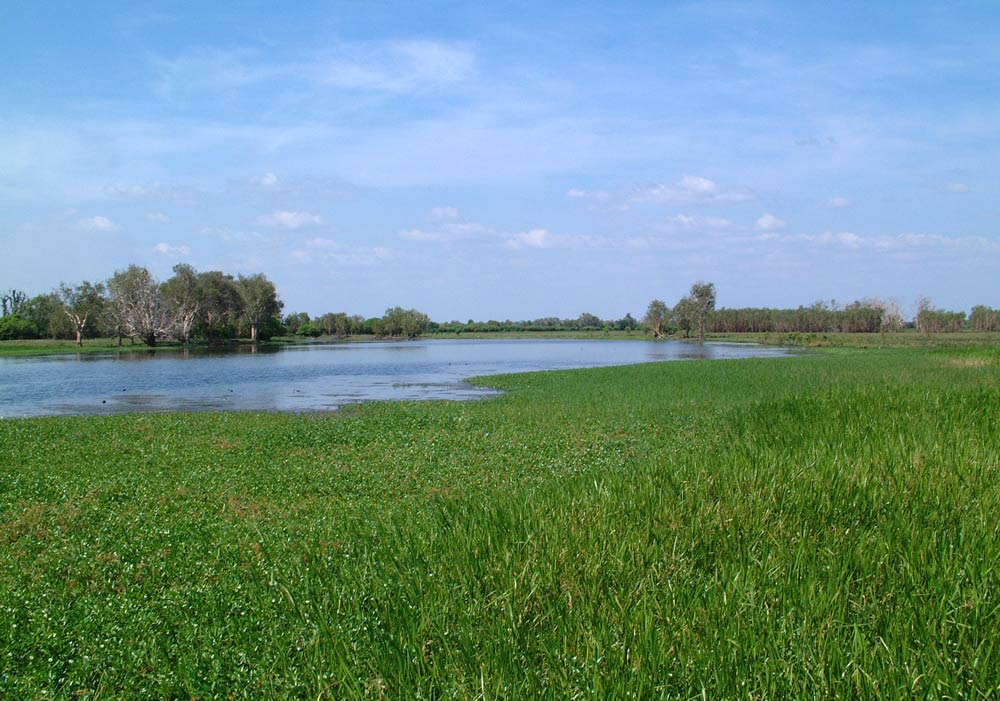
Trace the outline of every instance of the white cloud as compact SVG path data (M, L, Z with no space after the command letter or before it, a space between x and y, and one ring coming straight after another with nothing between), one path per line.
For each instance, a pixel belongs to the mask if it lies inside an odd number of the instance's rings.
M632 198L632 202L645 202L674 205L702 205L721 204L748 201L754 199L752 193L745 191L722 191L714 181L700 176L685 175L678 182L671 184L657 184L640 189Z
M272 172L268 172L263 175L251 178L252 184L264 189L272 189L277 187L280 183L280 179Z
M321 225L323 222L321 215L305 212L285 211L276 211L270 214L261 216L257 220L257 225L273 228L289 229L291 230L317 226Z
M79 220L79 225L86 229L98 231L115 231L118 227L113 221L106 217L99 215Z
M949 183L944 187L948 192L962 194L967 193L971 190L968 185L963 183Z
M341 46L339 54L308 67L307 71L321 84L340 88L397 94L415 93L461 83L473 77L476 71L476 58L474 53L465 47L438 42L417 40Z
M782 235L767 231L750 239L733 237L734 242L751 240L761 242L772 242L780 244L809 243L827 246L838 246L854 250L863 249L892 253L933 249L944 250L991 252L1000 252L1000 242L981 236L960 236L956 237L933 234L906 233L895 235L862 236L851 232L826 232L815 234Z
M684 175L677 185L682 189L689 192L703 194L714 194L718 189L716 183L706 178L698 176L692 176Z
M755 221L755 228L762 231L771 231L784 228L786 226L786 222L774 215L769 213L766 213Z
M348 267L361 267L375 265L403 258L403 254L391 248L378 246L374 247L366 247L343 244L327 238L318 237L310 239L305 242L305 248L292 250L287 255L299 263L312 264L318 263Z
M170 221L170 217L166 214L162 212L150 212L145 214L145 218L149 221L159 223L166 223Z
M185 257L190 255L191 251L190 247L186 245L181 245L175 246L162 242L155 245L152 249L155 252L170 257Z
M672 217L668 220L671 225L685 231L712 230L720 230L732 227L732 223L729 219L714 217L707 217L695 215L680 214Z
M432 221L454 221L460 219L459 209L451 206L440 206L432 208L428 214L428 218Z
M571 188L566 193L566 197L577 199L586 199L598 202L607 202L611 197L610 193L603 191L592 191L576 188Z
M425 217L432 225L431 230L416 228L404 229L399 232L399 237L413 241L429 242L433 241L452 242L493 237L502 235L477 222L469 221L463 218L457 208L450 206L440 206L432 208Z
M505 245L511 249L530 248L544 248L550 246L552 242L552 238L549 232L544 229L534 229L527 232L519 233L511 237L506 241Z
M836 208L846 208L851 206L853 204L849 198L841 196L834 196L829 201L829 206Z
M437 233L428 232L418 229L407 229L399 232L399 236L402 238L415 241L438 241L442 239L442 235Z
M553 234L547 230L539 228L508 236L504 242L505 247L513 250L528 249L573 248L591 248L608 246L611 242L608 238L601 236L579 235L561 235Z

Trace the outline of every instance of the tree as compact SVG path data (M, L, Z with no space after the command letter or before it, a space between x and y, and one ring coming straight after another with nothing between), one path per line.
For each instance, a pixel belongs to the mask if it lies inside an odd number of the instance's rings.
M252 342L256 344L262 331L272 324L277 325L277 317L284 304L278 299L275 287L262 273L247 276L240 275L237 279L237 286L243 301L243 320L250 328Z
M108 282L108 289L110 293L113 317L121 332L128 336L141 338L148 346L155 346L158 339L169 334L171 330L171 320L164 305L159 284L146 268L132 264L125 271L117 271Z
M2 312L1 316L5 317L9 315L19 315L22 306L28 301L26 293L16 289L12 289L0 294L0 308L2 308Z
M33 339L38 337L38 330L36 325L31 321L17 314L10 314L0 318L0 340L8 340Z
M666 325L670 316L668 306L661 300L655 299L650 302L643 320L646 325L652 330L655 339L661 338L664 334Z
M691 331L697 324L697 312L695 304L690 296L684 296L672 310L671 319L675 325L685 333L685 338L689 338Z
M618 320L615 324L616 328L621 331L622 330L631 331L635 329L637 325L636 321L629 312L623 318Z
M236 281L231 276L218 271L208 271L198 274L200 304L197 328L212 344L220 343L222 339L233 334L232 328L243 315L244 301Z
M706 323L709 316L715 307L716 301L716 294L714 284L700 281L693 284L690 290L689 296L693 307L693 311L699 333L699 340L704 341Z
M187 264L181 263L173 267L174 275L160 286L160 290L167 314L170 319L170 325L179 341L184 344L190 342L193 329L200 309L202 293L200 281L200 277L193 267Z
M71 287L62 282L57 293L63 306L63 311L72 324L77 346L83 346L82 340L87 330L93 327L94 322L101 314L106 304L104 284L85 281L75 287Z
M991 308L984 305L977 305L972 308L969 318L969 322L974 329L981 332L1000 331L1000 310Z
M51 338L71 338L74 334L73 326L63 311L63 304L58 293L53 292L48 294L38 295L28 300L21 308L21 314L35 325L38 330L40 336Z
M286 316L283 322L289 335L297 335L300 327L311 322L310 316L304 312L297 313L291 313Z

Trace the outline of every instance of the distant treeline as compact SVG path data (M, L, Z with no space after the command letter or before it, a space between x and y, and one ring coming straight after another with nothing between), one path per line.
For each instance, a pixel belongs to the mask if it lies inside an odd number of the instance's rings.
M831 301L793 308L715 308L715 284L698 281L672 308L661 300L652 300L641 322L628 313L618 319L604 319L586 312L575 318L548 317L519 321L506 320L433 322L421 311L393 306L380 318L331 312L315 317L302 312L280 316L283 305L273 284L262 274L232 276L219 271L199 272L186 263L173 267L173 277L160 283L143 267L132 265L103 282L83 282L75 286L61 284L57 290L31 297L18 289L0 293L0 340L42 338L83 340L98 337L138 340L151 346L161 341L222 343L234 339L265 340L275 336L330 337L369 335L380 337L415 337L427 333L468 333L617 331L650 333L657 338L673 334L738 333L886 333L912 327L926 333L952 332L967 329L983 332L1000 331L1000 311L980 304L969 313L937 309L926 297L918 300L916 317L907 321L893 300L865 299L841 305Z
M272 282L262 274L233 276L219 271L198 272L188 264L173 267L173 276L162 282L157 281L146 268L134 265L116 273L106 281L86 281L73 286L64 283L51 292L31 297L19 289L0 293L0 340L51 338L75 340L81 346L85 339L104 338L130 339L151 346L165 340L187 343L197 341L219 344L236 339L265 340L290 333L302 336L368 334L383 336L416 336L425 331L429 322L426 314L397 307L387 310L384 317L366 319L344 313L323 315L314 320L303 314L291 314L283 320L280 316L283 305Z

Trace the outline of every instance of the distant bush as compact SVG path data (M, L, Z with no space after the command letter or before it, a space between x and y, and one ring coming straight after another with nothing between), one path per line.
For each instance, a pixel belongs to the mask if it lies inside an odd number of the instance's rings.
M32 322L16 314L0 317L0 340L9 340L34 339L39 337L39 331L37 326Z

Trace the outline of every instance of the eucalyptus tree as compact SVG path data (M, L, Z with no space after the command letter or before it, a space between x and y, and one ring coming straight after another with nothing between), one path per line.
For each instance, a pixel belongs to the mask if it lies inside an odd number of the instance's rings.
M177 339L183 343L188 343L191 339L192 332L202 303L202 293L200 277L193 267L187 264L181 263L173 267L174 275L160 286L160 291L170 320L170 324Z
M59 338L68 338L74 335L72 323L63 310L64 306L60 294L56 292L37 295L28 300L21 308L21 314L35 325L41 336L54 339Z
M118 271L108 280L108 288L114 317L122 332L127 336L139 338L149 346L155 346L158 339L168 335L172 329L172 320L163 299L159 284L147 269L133 264L123 271Z
M670 315L671 320L678 328L684 332L686 338L690 337L692 329L697 325L697 310L694 302L690 296L686 296L681 298L674 307Z
M972 308L969 318L969 322L974 329L981 332L1000 331L1000 309L993 309L984 305L977 305Z
M71 323L77 346L83 346L82 340L87 330L95 327L95 322L101 315L107 303L105 296L105 288L103 284L84 281L75 287L71 287L62 282L58 290L58 295L62 304L62 310Z
M236 280L231 276L219 271L206 271L198 275L200 302L197 329L212 342L218 342L231 333L232 329L242 317L244 309L244 301Z
M670 318L670 310L662 300L655 299L650 302L643 320L644 324L653 332L654 338L660 338L664 336L666 326Z
M704 341L706 323L716 304L716 293L714 283L700 281L693 284L690 290L689 297L691 301L694 316L698 329L700 341Z
M20 290L15 289L11 289L0 294L0 307L2 307L2 313L0 316L16 315L20 313L21 308L28 300L27 294Z
M237 286L243 301L243 320L250 328L250 336L253 343L257 342L262 330L276 321L275 317L280 313L283 303L278 299L275 287L263 274L259 273L247 276L240 275L237 280Z

